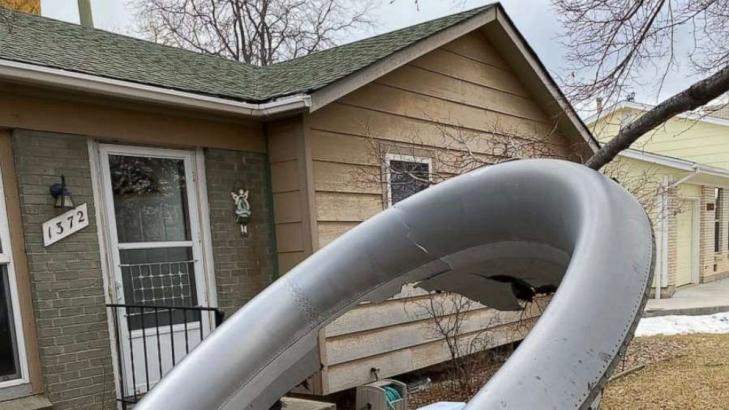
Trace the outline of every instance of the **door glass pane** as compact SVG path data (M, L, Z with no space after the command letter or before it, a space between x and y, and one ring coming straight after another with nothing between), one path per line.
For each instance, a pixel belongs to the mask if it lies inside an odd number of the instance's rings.
M109 155L109 162L118 239L119 243L173 241L184 241L191 240L191 236L189 224L184 160L178 159Z
M15 331L13 312L7 269L3 264L0 268L0 382L20 378L20 370Z
M121 269L125 299L125 304L140 305L173 306L188 307L197 305L196 289L194 271L194 261L191 247L179 247L177 248L164 248L120 250ZM142 313L146 316L143 321L149 326L167 324L171 318L174 324L185 322L184 311L176 311L172 317L162 316L154 317L154 309L136 309L128 308L130 329L141 329ZM199 314L189 312L186 321L199 321ZM160 321L155 323L149 321Z

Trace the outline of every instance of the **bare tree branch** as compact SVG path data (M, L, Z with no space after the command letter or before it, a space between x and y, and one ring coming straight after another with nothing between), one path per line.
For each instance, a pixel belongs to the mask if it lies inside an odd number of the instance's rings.
M349 32L372 23L369 16L376 0L169 0L128 0L136 11L137 19L137 31L153 41L262 66L303 55L335 45Z
M656 71L651 80L661 92L670 71L681 63L681 69L689 75L711 75L663 101L631 123L622 126L617 136L603 147L585 163L596 170L601 168L640 137L678 114L701 107L729 90L729 37L725 35L729 28L729 0L551 0L565 28L565 43L569 45L566 57L574 69L573 75L563 81L574 104L584 104L596 97L606 104L615 104L630 85L640 82L643 87L648 85L644 79L646 69L652 68ZM689 51L677 55L678 48Z
M729 91L729 65L709 77L694 84L687 89L665 100L632 122L621 128L618 134L606 144L586 162L586 165L594 169L599 169L614 159L619 152L627 148L640 137L678 114L698 108Z

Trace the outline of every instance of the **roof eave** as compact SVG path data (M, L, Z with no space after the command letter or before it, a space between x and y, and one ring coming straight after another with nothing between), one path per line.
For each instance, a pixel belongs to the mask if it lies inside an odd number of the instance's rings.
M587 118L585 121L588 125L593 124L602 119L608 118L616 112L625 109L632 109L638 111L645 112L649 111L655 107L654 105L631 101L621 101L598 113L594 114ZM729 126L729 119L715 117L710 115L704 115L691 111L678 114L674 117L678 118L701 122L724 126Z
M492 7L462 22L437 33L359 71L322 88L312 93L312 103L310 110L315 111L410 62L466 34L495 22L500 26L538 77L551 97L559 106L574 130L587 145L592 152L596 152L599 148L599 144L587 127L582 121L526 41L520 34L506 14L501 5L497 3Z
M693 172L723 178L729 178L729 170L722 168L705 165L693 161L671 157L646 151L629 148L619 153L620 156L667 167L682 171Z
M265 119L307 110L311 105L311 97L304 94L293 95L262 103L251 103L193 93L137 83L69 71L48 67L0 59L0 79L73 91L79 91L145 102L231 115L240 115L253 118Z
M312 93L312 103L310 110L315 111L329 104L410 62L458 38L491 22L496 19L496 10L499 6L495 5L476 15L417 42L393 54Z
M600 149L599 143L592 134L587 126L582 120L538 57L533 49L516 27L513 22L500 4L497 10L497 19L498 27L502 29L511 42L515 45L522 59L526 61L532 71L539 78L539 83L543 85L550 99L554 102L556 102L560 112L565 114L567 120L569 125L572 129L588 146L593 153Z

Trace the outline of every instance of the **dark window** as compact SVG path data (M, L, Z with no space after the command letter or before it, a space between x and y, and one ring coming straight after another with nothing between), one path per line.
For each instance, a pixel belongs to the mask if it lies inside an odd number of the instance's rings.
M15 323L13 311L8 273L6 265L0 265L0 382L20 378L20 369L15 331Z
M109 162L118 240L123 243L130 242L189 241L191 237L188 217L186 181L184 160L178 159L128 156L124 155L109 155Z
M721 246L721 234L723 199L723 189L719 188L715 188L714 193L715 204L714 211L714 248L715 252L720 252Z
M388 161L389 169L389 180L390 204L394 204L410 196L427 188L430 184L430 164L426 162L422 162L392 159Z

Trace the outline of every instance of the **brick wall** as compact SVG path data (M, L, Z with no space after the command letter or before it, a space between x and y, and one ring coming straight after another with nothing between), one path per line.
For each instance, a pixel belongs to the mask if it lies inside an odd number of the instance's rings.
M699 252L700 266L700 277L703 279L708 274L713 274L712 268L714 256L714 218L713 211L707 211L707 206L715 203L714 198L713 188L702 185L700 200L700 241Z
M666 278L661 277L661 298L671 298L675 292L676 259L677 247L677 236L676 213L681 205L681 200L677 194L677 190L670 190L667 194L667 210L666 215L663 215L659 206L653 210L654 214L651 218L653 226L656 243L656 257L660 259L659 248L664 246L663 238L659 235L665 222L667 229L667 238L665 244L667 244L666 255L667 266L666 267ZM655 298L655 288L658 276L662 274L662 269L658 260L656 262L653 281L650 285L649 294L651 298ZM655 197L657 201L661 198Z
M218 298L218 304L228 316L249 300L269 284L276 276L275 257L275 241L273 227L272 202L266 155L261 154L215 149L207 149L205 155L207 182ZM252 213L251 223L248 227L249 237L241 238L239 226L234 222L233 205L230 193L241 187L250 191L249 197Z
M32 291L45 392L55 409L91 409L114 408L115 389L98 240L86 137L23 131L18 130L13 133L13 148L17 172L26 249L32 282ZM262 154L210 149L206 151L206 165L215 270L219 305L229 315L269 284L276 276L274 234L272 220L272 203L266 155ZM60 213L54 206L48 188L59 180L64 175L76 204L87 203L91 217L89 227L47 248L42 243L42 223ZM230 191L242 186L249 190L253 215L248 238L243 239L234 218Z
M677 217L674 211L678 207L682 206L680 200L677 196L675 191L672 191L669 195L668 199L669 203L669 210L668 215L664 216L667 218L668 235L667 264L667 279L666 288L663 294L665 297L669 297L673 295L675 291L676 275L677 266L676 262L677 254Z
M720 248L719 252L715 252L714 243L714 211L706 211L707 204L715 204L714 195L714 187L710 186L702 186L701 205L701 230L700 234L701 240L700 246L701 264L700 278L701 282L709 282L729 277L729 189L724 189L723 198L721 205L721 218L722 224L721 229Z
M60 175L65 175L67 184L76 204L87 203L90 215L95 215L86 139L82 137L22 131L14 131L13 146L17 172L26 249L32 281L32 289L43 377L47 395L56 409L91 409L112 408L115 393L97 234L94 218L90 218L89 227L47 248L43 246L41 223L59 214L48 191L49 186L59 181Z

